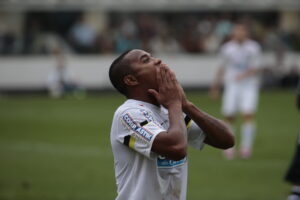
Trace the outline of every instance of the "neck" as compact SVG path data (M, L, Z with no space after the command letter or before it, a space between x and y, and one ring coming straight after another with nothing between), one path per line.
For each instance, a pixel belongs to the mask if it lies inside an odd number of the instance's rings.
M237 42L241 44L245 42L246 39L236 39Z
M155 98L156 97L151 96L153 95L148 94L144 94L134 93L139 95L133 95L135 94L128 95L127 99L128 97L128 99L132 99L145 102L158 106L160 106L160 105Z

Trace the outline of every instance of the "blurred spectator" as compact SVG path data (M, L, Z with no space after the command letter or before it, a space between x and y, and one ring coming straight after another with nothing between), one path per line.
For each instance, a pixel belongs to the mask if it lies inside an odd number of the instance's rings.
M28 22L28 24L25 24L23 36L23 48L22 53L27 54L35 54L40 53L38 52L42 50L37 46L39 46L38 42L42 36L41 24L40 24L38 20L33 19Z
M233 26L233 24L231 20L230 21L230 16L228 15L223 15L219 20L217 24L215 29L215 33L220 40L222 40L227 37L231 33Z
M124 19L126 20L122 21L118 31L117 31L115 36L116 38L116 51L117 53L121 53L128 50L138 48L140 48L140 42L136 36L137 36L137 30L136 26L133 22L133 21L129 19Z
M195 29L196 26L197 28L198 20L193 16L190 17L189 16L183 25L183 31L181 34L180 40L181 42L182 48L187 52L192 53L196 53L203 52L204 50L204 46L203 41L201 37L201 34L196 30Z
M154 37L151 43L151 49L153 53L161 54L162 53L177 53L181 51L180 47L176 39L172 37L172 36L165 27L161 27L163 28L165 28L160 31L160 33L155 36L157 37Z
M74 26L71 28L70 33L70 38L71 44L74 48L76 52L85 54L88 53L93 53L93 52L95 49L96 33L85 21L84 17L82 16L80 16Z
M114 53L114 48L115 44L113 35L112 31L108 28L104 28L104 30L97 36L96 43L96 51L105 54L110 53Z
M280 65L285 51L300 51L300 31L296 29L292 31L281 30L278 24L277 14L267 13L246 15L242 13L195 13L190 12L180 13L113 13L108 13L105 28L101 28L101 31L95 30L87 22L81 12L42 13L29 13L24 23L23 32L20 36L13 34L8 30L1 30L0 35L0 55L8 55L17 53L26 54L34 54L49 53L45 49L45 35L51 34L55 34L67 41L77 54L96 53L118 53L135 48L141 48L147 51L151 51L163 53L173 52L202 53L215 53L220 46L229 39L229 34L236 20L242 21L250 28L251 38L262 44L264 50L274 52L277 60L276 66ZM270 19L275 20L270 23ZM19 50L21 45L23 50Z

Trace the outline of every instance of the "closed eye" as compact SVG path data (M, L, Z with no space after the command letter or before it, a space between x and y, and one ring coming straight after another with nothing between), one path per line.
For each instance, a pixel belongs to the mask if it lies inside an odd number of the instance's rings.
M147 54L145 54L141 56L140 61L143 63L148 63L150 60L150 56Z
M147 57L145 59L144 58L142 62L145 63L147 63L151 60L149 59L151 58Z

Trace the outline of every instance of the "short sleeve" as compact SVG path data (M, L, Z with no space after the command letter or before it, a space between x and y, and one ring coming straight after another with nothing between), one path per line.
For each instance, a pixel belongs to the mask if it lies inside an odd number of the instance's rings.
M154 155L151 151L152 145L155 138L159 133L166 131L166 130L162 128L152 115L151 112L143 109L129 109L122 113L119 119L121 124L121 128L123 128L122 134L118 135L118 141L139 153L149 158L150 158Z
M201 128L196 124L195 123L192 119L187 116L185 116L185 122L187 126L188 142L189 145L199 150L203 149L204 146L205 134Z

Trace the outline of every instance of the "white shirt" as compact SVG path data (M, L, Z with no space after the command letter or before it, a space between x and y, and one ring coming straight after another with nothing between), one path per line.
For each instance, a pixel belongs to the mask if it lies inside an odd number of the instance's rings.
M165 108L156 106L145 102L130 99L118 108L114 115L111 131L111 143L114 156L114 162L118 196L116 200L186 200L187 172L187 158L177 161L173 161L158 155L151 151L152 144L156 136L160 133L168 130L169 124L168 112ZM198 149L202 149L204 143L205 135L201 129L187 117L184 118L188 128L188 143Z
M255 85L259 86L259 76L256 75L250 76L245 79L241 81L236 81L236 77L244 73L248 70L252 68L257 68L261 67L260 61L261 53L261 49L258 43L252 40L248 39L241 43L233 40L226 43L222 46L220 51L222 59L222 66L226 67L224 79L225 84L234 84Z

